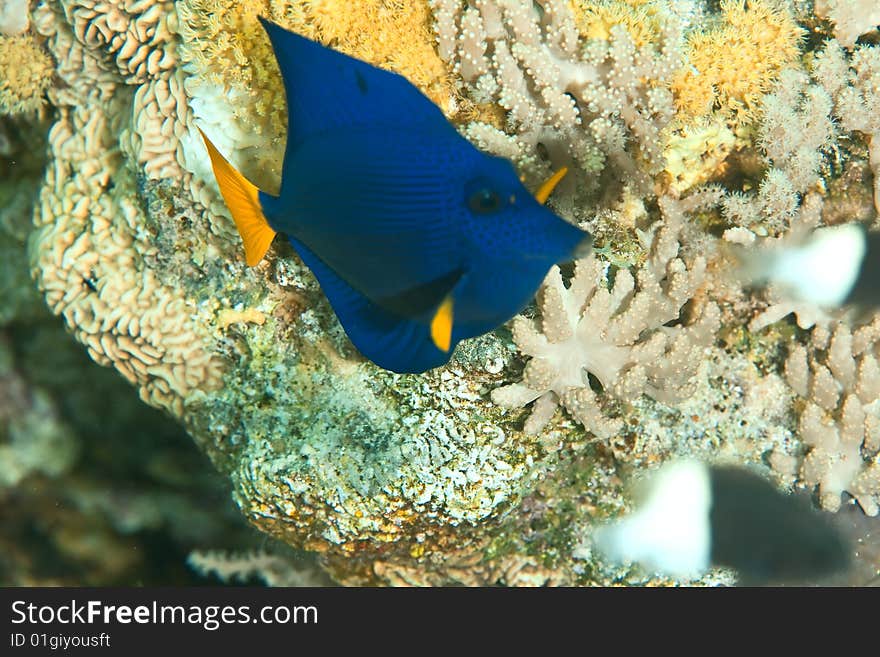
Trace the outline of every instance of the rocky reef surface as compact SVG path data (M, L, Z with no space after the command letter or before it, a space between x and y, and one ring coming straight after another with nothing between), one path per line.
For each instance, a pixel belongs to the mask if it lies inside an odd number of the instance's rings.
M3 206L32 215L33 224L16 232L3 281L22 308L34 308L24 272L28 267L44 300L98 364L112 366L149 404L176 418L231 486L233 499L250 524L294 547L311 551L334 580L347 584L603 584L656 582L642 571L603 564L590 550L590 528L628 508L624 482L678 455L753 466L784 487L816 492L823 508L858 505L859 513L876 514L880 498L878 320L800 307L776 291L748 292L731 277L725 242L762 246L805 226L871 220L878 206L880 53L874 23L840 3L791 1L517 0L428 1L342 0L45 0L27 3L27 21L0 16L0 57L16 57L31 67L0 82L0 111L10 139L25 123L50 126L37 186L3 189ZM283 89L258 14L411 79L478 145L513 160L530 186L563 164L572 171L552 201L557 213L595 233L596 254L549 275L535 303L507 327L460 345L448 366L420 375L393 375L363 360L350 345L310 272L280 239L259 267L246 268L239 239L217 192L197 126L257 185L277 190L286 129ZM21 465L51 479L66 471L64 426L28 433L27 450L51 449L58 464L29 455ZM251 567L201 555L196 565L227 577ZM222 516L222 498L191 512L209 524ZM192 520L186 525L206 539L214 531ZM716 571L703 582L732 582L730 573ZM155 495L165 495L171 485L157 479ZM120 425L106 435L127 436Z
M186 565L189 552L224 549L233 553L269 549L274 558L285 558L286 573L313 572L314 566L299 553L271 544L247 525L229 498L229 487L174 420L140 402L135 390L123 383L118 374L95 364L65 329L61 320L49 313L30 276L25 245L33 230L32 211L44 171L47 122L32 118L0 117L0 284L4 301L0 310L0 584L8 586L174 584L210 582Z

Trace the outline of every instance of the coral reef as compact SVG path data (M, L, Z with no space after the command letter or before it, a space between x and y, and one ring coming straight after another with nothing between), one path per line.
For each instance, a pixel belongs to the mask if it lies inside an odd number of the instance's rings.
M763 113L758 133L758 144L762 151L768 168L760 183L757 196L749 203L743 194L731 194L724 202L725 216L734 224L747 226L760 222L769 232L780 233L787 229L786 223L798 210L800 196L815 186L819 179L820 169L825 162L824 154L832 145L835 130L832 115L832 99L820 85L810 83L806 73L796 70L783 71L772 93L766 95L762 103Z
M874 206L880 213L880 118L875 109L880 98L880 52L877 46L856 48L848 59L839 44L830 41L817 56L816 75L826 90L834 98L835 115L843 129L860 133L868 138L869 161L874 174Z
M0 286L4 300L0 314L0 579L4 585L99 585L153 583L179 584L199 581L183 567L189 550L213 545L242 550L266 541L247 528L229 500L227 487L175 422L143 404L115 372L95 365L57 319L49 313L30 277L25 244L33 230L32 216L46 160L46 122L30 118L0 117Z
M683 203L663 198L664 223L653 236L643 235L646 262L638 271L636 279L625 269L617 271L610 289L596 286L606 266L593 255L575 263L575 272L566 290L558 268L552 269L543 285L539 302L542 313L540 332L526 317L517 317L513 324L513 339L523 354L533 357L526 365L523 383L498 388L491 393L493 402L512 409L537 400L523 430L532 434L542 431L560 403L592 433L606 439L620 432L623 421L606 418L587 377L592 373L610 397L629 403L644 394L671 404L692 395L694 374L720 325L718 308L708 302L694 321L686 326L664 326L681 319L681 308L694 297L704 280L706 261L701 256L688 266L678 257L678 240L685 209L697 209L706 199L693 198Z
M528 171L540 163L539 143L555 168L576 163L583 174L576 182L583 187L610 161L615 172L645 190L649 185L649 175L663 169L661 133L673 118L673 107L670 83L681 62L681 19L673 13L631 7L629 24L642 29L628 29L625 21L609 24L609 16L593 15L587 3L575 4L575 14L560 0L541 0L533 5L512 0L481 0L466 6L453 0L433 0L439 54L462 78L473 101L480 103L496 102L506 110L506 123L522 156L514 159ZM478 144L494 152L503 152L508 137L482 127ZM587 47L580 47L578 26L591 36ZM620 13L628 13L626 3L617 3ZM600 23L608 25L607 31L598 28ZM653 33L649 40L644 33Z
M757 132L757 144L761 150L766 170L755 195L732 190L722 201L723 213L728 222L736 226L749 227L756 226L759 231L780 234L787 231L791 219L799 212L801 198L819 182L821 168L826 165L826 153L831 150L836 131L832 114L833 102L830 95L820 84L812 83L807 72L796 69L788 69L780 74L780 80L762 100L763 113Z
M92 22L74 20L73 25L59 24L57 13L47 6L40 6L34 18L35 25L48 39L59 62L59 73L67 85L55 102L60 115L49 133L50 159L35 221L37 227L32 254L34 274L51 310L64 317L96 362L113 366L139 388L144 401L182 414L184 401L191 392L219 385L219 367L192 326L193 309L163 283L145 261L156 251L140 223L141 211L133 173L121 164L119 118L129 112L137 127L143 157L155 164L159 154L148 145L162 140L162 124L156 125L132 102L141 96L116 87L121 82L110 71L106 60L107 34L92 37ZM139 71L130 48L119 44L116 76L136 77L153 73ZM142 89L162 89L162 78L146 82ZM112 22L119 34L130 35L125 23ZM159 174L171 175L172 171L160 169ZM155 10L144 15L155 18Z
M875 345L880 336L880 317L875 317L873 321L853 330L843 322L836 323L831 330L821 327L813 328L808 346L793 344L785 364L785 380L807 403L800 415L799 434L808 450L800 468L800 477L807 486L817 486L821 507L834 511L840 509L842 492L848 492L869 516L877 515L880 498L880 463L875 461L880 445L880 366L877 361ZM793 460L774 452L773 464L785 474L792 475Z
M54 53L64 85L53 97L59 116L49 135L50 158L31 241L32 267L52 311L62 314L94 359L114 366L140 389L142 399L181 418L218 467L236 481L236 499L253 523L293 543L325 552L327 563L349 581L373 581L371 551L410 556L454 539L466 546L480 519L498 515L532 471L541 449L537 441L523 444L503 441L504 428L493 420L471 421L485 409L479 394L490 374L464 377L460 368L420 377L396 377L357 360L311 275L288 254L268 264L271 280L267 287L264 270L244 270L223 213L214 214L210 186L190 171L171 181L163 178L185 168L186 140L197 98L187 96L184 69L148 71L144 82L133 78L126 61L107 55L107 39L96 43L82 38L58 3L38 7L33 22ZM491 338L470 352L468 366L493 368L504 351ZM162 122L150 120L148 96L166 85L172 94L156 95L158 111L170 114ZM265 316L264 324L229 322L230 310L242 317ZM163 160L155 149L161 146L176 158ZM366 555L353 567L351 555L359 549ZM169 163L170 169L150 168L158 160ZM197 201L206 194L208 209ZM183 88L182 103L174 94Z
M0 115L32 114L38 112L44 105L44 95L51 84L54 62L31 35L11 36L0 36L0 71L4 71L0 79Z
M874 0L816 0L815 9L817 16L831 20L834 24L834 35L843 46L851 49L855 44L858 37L872 31L876 31L880 21L880 8Z
M688 37L686 49L688 66L681 68L672 85L678 106L684 111L695 116L706 114L714 109L733 115L742 120L756 115L764 95L783 69L794 63L799 53L799 44L804 32L796 23L789 9L782 4L767 0L720 0L720 12L715 23L707 29L693 31Z
M141 399L178 419L231 484L234 499L251 524L294 547L313 551L320 566L342 584L497 584L647 583L647 573L600 564L589 550L590 527L626 509L624 477L679 455L742 463L778 473L780 485L814 489L829 509L852 496L867 513L877 510L876 441L873 400L874 329L744 289L728 277L722 237L745 244L790 238L799 228L863 218L878 167L875 113L877 46L837 43L820 20L805 41L800 3L781 1L582 0L358 1L48 0L35 6L19 36L52 54L54 75L43 92L53 108L48 157L28 247L32 272L46 301L98 363L111 365L138 389ZM598 249L589 259L551 271L538 299L512 326L461 344L448 366L416 377L386 373L357 356L314 280L290 248L279 243L259 267L245 269L238 239L217 191L196 127L201 126L240 170L271 192L279 182L286 123L282 86L258 14L413 79L477 145L510 158L530 185L561 164L573 169L552 202L558 213L594 232ZM283 561L215 559L203 554L192 562L223 577L248 572L283 581ZM101 505L59 473L78 509ZM172 511L148 521L135 512L134 528L182 522ZM700 583L731 582L730 574L713 572ZM103 508L111 525L128 526L115 510ZM193 528L211 519L189 508ZM225 548L208 528L206 547ZM785 318L793 310L809 336Z

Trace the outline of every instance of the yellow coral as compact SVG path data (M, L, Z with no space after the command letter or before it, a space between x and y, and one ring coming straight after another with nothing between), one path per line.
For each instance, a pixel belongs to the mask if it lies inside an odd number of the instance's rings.
M369 0L353 3L348 0L232 0L184 0L177 3L184 60L190 60L190 69L214 83L233 88L251 103L238 103L237 113L254 114L269 121L253 121L255 132L283 135L286 130L283 89L280 83L280 75L268 40L256 17L263 16L287 28L353 56L402 74L442 107L447 108L454 93L447 69L433 47L430 12L427 1Z
M783 68L793 63L798 56L803 33L789 12L766 0L721 0L721 22L706 30L693 32L688 39L689 66L681 70L672 84L679 110L691 116L705 115L715 108L742 121L747 121L753 117L755 108L762 95L766 93Z
M44 102L44 95L51 83L54 67L53 61L32 36L0 37L0 93L0 115L32 113L39 111Z
M658 8L653 0L573 0L569 1L579 33L587 39L609 40L611 27L621 24L627 31L637 46L642 47L656 40L659 25L658 18Z
M441 106L448 98L450 90L446 67L435 51L431 13L427 1L397 0L372 0L353 3L349 0L304 1L306 23L314 28L317 38L323 43L332 45L342 51L382 67L398 71Z
M733 132L722 122L717 119L713 121L700 121L671 132L664 150L666 162L665 174L669 189L679 195L694 186L709 181L719 173L725 160L736 144L736 138Z

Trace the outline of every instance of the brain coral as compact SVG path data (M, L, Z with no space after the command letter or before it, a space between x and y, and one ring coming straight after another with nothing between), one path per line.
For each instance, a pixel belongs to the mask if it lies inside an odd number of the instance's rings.
M47 92L57 115L49 136L49 158L29 249L33 272L51 309L62 316L96 361L113 366L140 390L143 400L176 416L232 484L235 499L248 520L268 533L319 553L323 566L344 583L423 584L645 582L645 573L605 566L580 547L592 525L624 509L621 475L681 454L761 465L770 452L796 459L814 448L800 483L829 487L815 468L836 445L799 442L795 394L783 374L793 329L775 325L756 335L743 327L767 302L728 282L716 237L731 226L719 208L734 191L750 202L768 167L753 134L732 135L718 120L696 125L687 107L675 104L675 82L719 49L712 34L765 53L758 81L710 86L713 103L757 110L782 66L798 67L799 30L788 2L724 2L717 16L697 2L475 0L467 3L435 1L179 0L48 0L32 11L32 27L56 60L56 81ZM352 349L315 281L289 247L279 244L258 268L245 268L238 239L217 192L196 127L201 126L240 169L269 190L277 185L285 135L283 93L258 14L411 78L473 139L538 172L556 157L578 160L585 186L561 191L557 211L595 231L599 248L589 265L589 285L566 267L554 273L541 295L542 324L581 328L585 307L608 332L590 339L632 357L602 381L592 380L583 343L560 355L571 359L576 381L550 381L519 354L524 332L500 330L461 345L448 366L417 376L394 375L367 363ZM524 375L526 388L545 401L536 410L492 403ZM867 143L851 132L846 142L832 140L845 160L866 159ZM574 402L555 416L556 399L593 396L596 424ZM537 126L518 112L525 107L541 109ZM679 198L682 189L707 182L714 185ZM700 171L683 182L689 161ZM673 126L697 126L672 138Z
M131 59L115 60L122 68L110 71L103 56L107 38L98 38L74 20L73 26L59 20L59 13L44 5L35 14L36 28L48 38L67 86L55 98L60 116L49 133L50 159L35 221L38 229L33 237L32 266L50 309L64 317L97 362L115 366L130 382L138 386L143 400L182 416L184 401L195 391L218 386L220 364L207 348L191 321L196 309L162 282L147 262L157 250L141 222L142 212L135 173L125 165L119 138L133 129L122 124L144 115L133 111L134 95L122 80L130 75ZM161 128L145 121L138 136L147 149L151 139L162 140ZM144 85L153 88L153 79Z

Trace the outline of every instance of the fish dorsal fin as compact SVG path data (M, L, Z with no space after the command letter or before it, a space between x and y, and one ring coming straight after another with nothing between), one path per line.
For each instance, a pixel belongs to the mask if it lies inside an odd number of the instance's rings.
M247 266L254 266L262 259L272 243L276 233L269 225L263 213L259 200L259 190L239 173L220 153L199 127L200 133L208 151L215 177L223 197L244 243Z
M288 132L287 151L291 152L312 135L348 129L365 128L378 125L394 126L432 121L447 122L441 111L404 77L381 69L336 51L285 29L261 17L261 22L269 37L285 83L288 111Z
M420 373L442 365L448 361L452 349L442 352L434 343L429 326L425 322L406 318L384 309L364 296L340 277L305 245L294 238L288 237L293 247L315 275L345 331L356 348L367 358L382 368L401 373Z
M546 203L552 193L568 172L568 167L562 167L547 180L542 184L535 194L535 199L542 205Z

